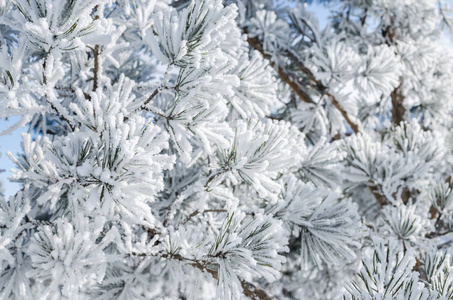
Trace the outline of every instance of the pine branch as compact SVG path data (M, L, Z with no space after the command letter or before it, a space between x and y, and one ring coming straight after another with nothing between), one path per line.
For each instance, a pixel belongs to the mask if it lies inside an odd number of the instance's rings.
M393 124L397 126L398 125L402 122L404 121L404 117L406 110L403 104L404 98L402 94L401 87L401 83L398 87L393 90L391 94L392 110L392 116Z
M297 83L295 83L291 77L287 74L286 73L281 66L277 66L277 72L282 80L285 81L298 96L301 100L307 103L314 103L314 102L308 94L299 87ZM270 60L271 56L265 53L265 52L262 45L258 39L256 38L248 37L248 41L250 45L261 53L263 57L269 60L269 65L274 68L275 68L275 64L274 62ZM246 32L247 34L247 30L243 30Z
M289 50L285 51L285 55L298 65L299 69L309 78L313 87L319 92L323 95L327 95L331 100L332 104L338 109L348 124L355 133L360 132L358 125L352 121L347 113L338 101L335 96L328 92L327 91L327 87L322 84L314 75L294 54L293 55ZM277 72L282 80L286 82L301 100L307 103L314 103L310 96L304 91L302 89L281 66L277 66ZM260 41L256 38L248 37L248 41L251 46L262 54L264 58L268 59L271 67L275 68L275 63L271 60L271 56L265 53L264 49ZM248 33L246 29L244 29L244 33Z
M47 85L47 80L46 71L47 65L48 53L46 53L44 59L42 66L43 66L43 84L46 85Z
M169 87L164 86L162 87L156 88L153 92L145 101L141 106L140 108L143 110L147 110L146 105L150 103L159 93L160 92L165 89L169 89Z
M93 86L92 90L95 91L96 91L98 87L99 61L99 46L100 45L96 44L93 51L94 55L94 60L93 79ZM97 4L94 9L95 13L98 11L99 7ZM99 15L96 14L94 17L94 20L98 20L99 19Z
M402 83L402 79L400 79L400 85L393 90L390 96L392 104L392 118L393 124L398 125L404 120L405 108L403 104L404 100L404 96L402 94L401 87ZM382 31L382 35L385 39L385 43L389 46L391 46L394 44L395 34L395 28L389 25Z
M208 261L201 261L193 259L185 258L178 254L165 254L160 257L174 259L181 261L189 262L189 265L198 269L203 272L205 271L212 275L214 279L218 280L218 272L209 268L208 269L209 263ZM243 294L251 299L258 300L271 300L272 298L263 290L257 287L253 284L245 280L240 279L241 285L243 289Z
M248 282L244 280L240 280L244 295L245 295L250 298L256 300L271 300L271 297L267 295L267 293L263 290L258 288L249 282Z
M310 80L314 88L318 90L321 94L325 94L330 98L332 103L340 112L348 124L355 133L360 132L359 127L352 121L347 113L338 101L335 96L328 92L327 91L327 87L322 84L323 83L316 78L309 68L306 67L298 58L295 54L288 50L287 49L286 53L291 60L295 62L299 68Z
M179 91L179 85L177 84L173 87L171 87L167 85L169 80L170 73L172 69L174 63L170 63L167 67L166 71L164 75L164 80L162 84L157 88L154 91L145 101L141 106L140 109L144 110L148 110L146 106L163 90L167 90L172 89L177 92ZM162 116L168 119L169 117Z
M96 44L94 48L94 61L93 80L93 86L92 90L95 91L97 90L98 86L98 82L99 64L99 45Z
M359 133L360 131L358 125L353 122L349 117L349 116L345 110L343 108L336 98L336 97L329 93L326 93L331 99L332 104L338 109L348 124L354 132L355 133Z
M190 219L199 214L200 214L200 211L198 210L196 210L188 216L186 220L182 223L183 225L190 221ZM225 209L206 209L208 210L203 210L201 213L203 214L211 212L227 212L227 210Z
M75 125L74 125L66 118L65 118L63 114L59 112L59 111L51 101L46 97L47 102L49 103L51 107L59 116L61 118L66 122L72 131L75 131Z
M444 226L444 223L442 219L441 220L443 213L437 209L434 205L435 204L431 204L429 211L430 215L430 219L433 220L435 219L435 222L434 227L436 231L429 234L435 236L440 236L448 233L452 231L450 229L448 232L440 233ZM444 181L449 184L450 188L452 188L451 176L450 176Z
M51 107L56 113L61 118L66 122L72 131L75 131L76 126L72 124L58 109L54 104L49 98L47 95L47 91L45 97L47 102L49 103ZM49 53L48 51L45 55L43 63L43 83L46 87L47 85L47 77L46 75L47 61Z
M200 260L187 258L179 254L175 253L156 254L138 253L132 252L129 256L139 257L156 256L166 259L172 259L187 263L191 266L203 272L209 273L214 279L218 280L218 272L209 267L212 263L208 261L204 260ZM243 290L243 294L248 297L255 300L271 300L272 298L263 290L257 287L252 283L242 279L239 279L241 283Z
M209 186L211 182L219 176L225 173L226 171L224 170L222 171L218 171L220 172L213 174L215 175L210 176L204 186L206 190L209 190Z
M297 56L290 51L286 51L285 53L292 61L296 63L298 67L310 80L313 87L319 92L326 95L330 98L332 103L339 111L352 130L356 133L360 132L358 125L354 123L338 101L335 96L328 92L327 89L314 75L297 57ZM277 71L280 76L292 89L299 97L303 101L309 103L313 103L313 101L308 94L303 91L298 85L294 83L288 74L278 65ZM250 45L261 53L264 58L268 59L271 66L275 68L275 63L270 60L270 55L266 54L260 41L256 38L248 37L248 41ZM381 208L389 202L386 199L382 194L379 187L374 185L370 185L369 188ZM247 30L243 30L247 33Z
M375 198L381 208L387 204L388 204L388 202L386 198L381 192L381 190L378 185L372 184L374 185L368 185L369 189Z

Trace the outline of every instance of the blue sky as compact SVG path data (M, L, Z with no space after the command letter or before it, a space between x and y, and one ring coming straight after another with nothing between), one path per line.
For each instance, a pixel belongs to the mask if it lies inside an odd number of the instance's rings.
M8 182L7 179L10 175L9 169L13 168L14 166L11 161L6 154L8 150L15 154L21 152L21 137L20 133L26 130L25 128L16 130L13 134L6 136L0 136L0 151L1 155L0 160L0 169L5 169L5 172L0 173L0 180L2 183L4 191L6 196L13 195L19 188L19 184L15 183ZM0 132L4 130L19 120L19 118L11 118L9 122L4 120L5 119L0 119Z
M19 184L8 182L7 178L11 176L9 169L14 168L13 164L6 154L8 150L15 155L21 152L21 138L20 133L26 130L26 128L16 130L13 134L6 136L0 136L0 151L1 155L0 160L0 169L5 169L5 172L0 173L0 180L3 184L4 191L6 196L14 195L19 188ZM327 21L328 9L322 5L312 4L309 9L310 10L315 12L320 21L321 25L325 25ZM1 132L19 120L19 118L12 118L8 121L0 119L0 132ZM442 40L442 44L453 46L452 39L445 34ZM453 7L453 0L447 0L451 7Z

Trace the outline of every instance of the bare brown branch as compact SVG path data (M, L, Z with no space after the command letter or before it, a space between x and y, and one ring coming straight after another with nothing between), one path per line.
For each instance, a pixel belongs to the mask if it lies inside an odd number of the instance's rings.
M95 91L96 91L98 87L98 83L99 63L99 45L95 45L94 51L94 60L93 79L93 86L92 90Z
M349 117L349 116L346 111L345 111L341 105L337 100L334 95L330 94L331 93L326 93L330 98L332 103L340 112L348 124L354 132L355 133L361 132L360 131L358 125L353 122Z
M334 95L328 92L326 87L318 80L316 78L312 72L292 53L290 51L286 51L286 55L291 59L291 61L295 62L300 70L310 79L312 87L322 94L326 95L330 98L332 103L340 112L348 124L355 133L357 133L360 131L358 125L354 123ZM303 101L309 103L314 103L310 96L301 88L281 66L277 66L276 70L282 80L289 85L295 94ZM275 68L275 63L270 60L271 57L265 52L261 43L257 38L248 37L248 41L251 46L262 54L264 58L268 59L271 66Z
M49 98L47 92L46 92L44 96L46 100L50 105L50 106L55 113L59 115L59 117L65 121L73 132L75 130L75 126L63 115ZM49 53L46 53L44 58L43 65L43 83L46 87L47 85L47 77L46 75L47 61Z
M381 208L387 204L388 202L384 195L382 193L379 187L379 186L372 184L373 185L369 185L369 189L373 195L376 199L377 202Z
M392 116L393 124L395 125L399 125L403 120L404 122L404 117L406 110L403 104L404 98L402 94L401 87L401 83L400 86L399 86L393 90L391 94L392 108Z
M309 103L313 103L313 101L309 95L299 87L297 83L295 83L289 75L285 73L285 71L279 65L276 70L282 80L285 81L298 96L302 101ZM261 53L263 57L269 60L269 65L274 68L275 68L275 63L269 59L272 58L267 54L265 52L262 45L261 44L258 39L250 37L249 36L248 41L250 45Z
M175 259L180 261L187 262L191 266L196 268L203 272L207 272L207 273L211 274L214 279L218 280L218 274L217 270L210 268L210 262L186 258L178 254L164 254L160 256L167 259ZM252 283L242 279L240 279L241 285L243 290L243 294L248 297L255 300L271 300L272 298L263 290L257 287ZM144 256L142 255L136 255L139 256Z
M93 79L93 86L92 90L95 91L96 91L98 87L99 67L99 46L100 45L96 44L93 51L94 56L94 60ZM94 20L98 20L100 15L96 14L95 13ZM97 5L98 6L95 6L94 10L97 14L98 8L99 10L99 5Z

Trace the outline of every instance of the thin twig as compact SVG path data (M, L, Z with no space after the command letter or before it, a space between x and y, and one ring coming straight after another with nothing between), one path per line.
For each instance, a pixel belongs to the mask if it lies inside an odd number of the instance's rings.
M190 221L190 219L199 214L201 212L198 210L196 210L188 216L186 220L182 223L183 225ZM203 210L201 213L203 214L211 212L227 212L227 210L225 209L206 209L208 210Z
M341 105L337 100L335 96L329 93L326 93L326 95L330 97L332 103L340 112L348 124L355 133L359 133L360 131L358 125L353 122L349 117L349 116L346 111L345 111Z
M392 110L392 118L393 124L397 126L403 121L404 121L404 117L406 110L403 104L404 98L402 94L401 88L401 84L393 90L391 94ZM401 78L400 81L402 82Z
M164 254L155 254L151 256L160 256L165 259L174 259L183 262L187 262L191 266L198 269L203 272L211 274L214 279L218 280L218 271L209 267L213 264L210 261L193 259L188 258L184 257L179 254L175 253L168 253ZM251 299L258 300L271 300L272 298L263 290L257 287L252 283L242 279L239 279L243 290L243 294ZM150 256L152 254L137 253L131 253L135 256L142 257Z
M43 84L47 86L47 82L46 71L47 63L48 53L46 53L44 58L43 65Z
M162 87L160 87L154 90L154 91L141 106L141 109L144 110L146 109L146 105L150 103L157 94L161 91Z
M387 204L388 202L386 198L382 193L379 187L379 186L373 184L368 186L369 188L369 189L375 198L377 202L381 208Z
M405 98L402 92L402 85L403 81L400 77L400 83L390 94L392 106L392 120L394 125L398 126L404 120L404 116L406 112L406 109L403 104ZM394 45L395 35L395 29L393 26L393 20L391 20L391 25L389 25L382 30L382 35L385 40L385 43L389 46Z
M93 80L93 86L92 90L95 91L97 90L98 86L98 81L99 63L99 46L100 45L96 44L94 50L94 61Z
M99 59L99 46L100 45L96 44L93 50L94 59L93 78L93 84L92 91L96 91L98 87ZM99 15L97 14L99 7L99 5L96 5L94 8L95 13L94 20L98 20L99 19Z
M95 91L96 91L98 87L99 61L99 46L100 45L96 44L93 51L94 56L94 60L93 79L93 86L92 90ZM99 5L96 5L94 8L95 13L94 20L98 20L99 19L99 15L97 14L99 7Z
M46 100L50 105L53 111L54 110L59 116L59 117L63 119L68 125L72 131L75 131L75 125L72 124L57 108L54 104L49 98L46 91L46 92L44 96ZM43 63L43 83L46 87L46 89L47 91L47 82L48 84L46 73L47 64L47 60L49 53L48 51L45 55L45 57Z

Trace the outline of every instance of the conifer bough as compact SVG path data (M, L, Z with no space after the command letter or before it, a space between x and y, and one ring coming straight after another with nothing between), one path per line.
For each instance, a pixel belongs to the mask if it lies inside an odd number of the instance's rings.
M331 15L330 22L322 29L308 1L267 0L0 0L0 117L17 120L3 135L24 127L21 153L7 153L16 166L9 180L21 183L21 189L13 196L0 195L0 299L259 299L442 300L453 299L453 262L451 257L453 234L453 152L453 57L441 42L441 33L452 28L452 13L444 0L323 0Z

